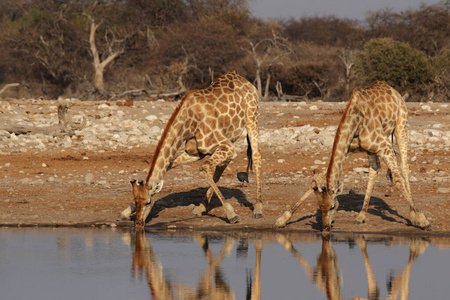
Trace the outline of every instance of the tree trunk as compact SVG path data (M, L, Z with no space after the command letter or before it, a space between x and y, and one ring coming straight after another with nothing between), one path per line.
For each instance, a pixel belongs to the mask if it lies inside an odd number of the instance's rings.
M261 74L261 66L259 62L257 63L256 72L256 79L255 77L256 82L256 86L258 91L258 95L261 100L262 98L262 89Z
M271 75L269 72L267 78L266 82L264 96L262 100L265 101L267 101L269 96L269 89L271 77Z
M100 93L104 93L104 71L107 65L111 63L111 62L125 51L123 47L118 50L114 51L113 52L111 48L113 44L119 42L115 39L112 40L109 45L110 51L109 55L102 62L100 59L100 55L97 49L95 41L95 34L97 29L99 25L95 24L94 19L90 18L91 25L90 30L90 35L89 40L91 53L93 57L94 78L93 82L95 87Z

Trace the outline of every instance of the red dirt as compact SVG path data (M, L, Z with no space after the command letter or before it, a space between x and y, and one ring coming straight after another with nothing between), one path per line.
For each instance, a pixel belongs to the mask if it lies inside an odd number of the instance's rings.
M116 222L117 215L133 199L129 179L144 178L154 147L128 149L108 149L102 153L77 148L63 151L53 150L37 153L12 153L0 155L0 226L131 226L133 222ZM199 204L206 191L206 183L198 176L199 162L166 173L163 191L157 195L157 201L147 226L159 228L179 228L229 230L272 230L272 224L298 197L306 191L314 174L326 166L321 164L317 170L312 169L315 160L326 161L330 150L319 153L315 150L305 150L297 144L271 145L262 144L264 218L255 220L251 210L255 197L255 185L254 176L250 175L250 186L241 187L235 176L235 168L246 169L245 148L238 152L238 156L224 173L223 178L229 178L226 185L220 185L224 195L242 218L238 224L227 224L223 210L214 196L208 215L191 219L190 214L193 206ZM433 173L439 170L450 171L449 150L425 149L410 166L412 175L420 179L411 183L414 200L432 224L432 230L425 232L409 225L409 209L399 192L393 189L385 178L386 166L382 164L382 169L376 183L366 222L361 225L354 225L353 221L362 204L368 175L350 172L356 167L367 167L368 163L364 154L355 154L345 163L345 173L348 177L336 216L333 231L425 234L449 234L450 194L438 193L438 187L448 187L448 182L435 182ZM260 128L270 129L307 125L322 127L338 124L344 104L327 105L318 102L319 111L292 109L291 104L264 103L261 110ZM294 215L290 224L281 231L319 231L320 226L316 219L316 201L313 194ZM421 112L417 104L408 104L410 111L410 126L415 129L431 122L439 122L443 124L442 130L450 130L449 109L441 109L437 112ZM93 173L96 179L95 184L85 184L86 173ZM42 184L29 184L29 179L42 179ZM415 148L410 148L409 158L415 156ZM437 166L430 163L436 158L441 163Z

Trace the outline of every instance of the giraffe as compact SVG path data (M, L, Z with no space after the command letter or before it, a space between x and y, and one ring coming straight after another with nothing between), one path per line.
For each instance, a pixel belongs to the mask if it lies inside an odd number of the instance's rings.
M247 171L254 166L256 181L256 202L253 208L253 218L259 218L263 216L262 210L260 174L261 162L261 156L258 143L258 112L259 100L257 90L251 83L234 71L232 71L219 78L206 89L193 91L186 94L174 111L168 122L155 150L147 177L144 183L148 191L143 211L138 222L144 225L154 203L154 195L162 189L164 176L167 171L181 165L204 159L199 172L209 185L206 195L202 203L193 210L192 215L199 216L207 210L207 206L214 193L219 197L229 223L237 223L240 217L235 213L231 204L227 203L216 184L227 166L238 155L233 144L246 128L248 147L247 151L248 161ZM131 214L136 210L136 206L133 202L120 213L118 219L130 219ZM184 153L175 158L176 152L184 142L185 148Z
M307 191L297 202L293 207L277 219L274 226L279 227L285 226L295 210L313 191L316 195L319 208L322 213L322 234L326 235L330 234L333 217L339 205L336 196L341 192L342 188L340 181L344 162L347 156L352 153L362 151L367 153L369 164L369 179L362 209L353 223L360 224L365 221L371 195L380 164L379 158L383 159L387 165L392 175L392 181L394 185L408 202L410 209L411 222L414 226L429 230L431 226L424 214L417 209L412 198L409 180L409 166L407 160L407 109L404 101L399 93L385 82L378 81L365 88L358 88L354 90L339 124L335 137L329 165L326 171L318 176ZM401 165L401 172L398 167L393 142L394 135L399 150ZM327 182L324 187L319 187L323 181Z

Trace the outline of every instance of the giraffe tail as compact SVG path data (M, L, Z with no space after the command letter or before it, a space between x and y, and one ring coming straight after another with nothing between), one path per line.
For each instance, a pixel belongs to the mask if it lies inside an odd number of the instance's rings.
M253 161L252 154L252 149L251 145L248 134L247 136L247 144L248 142L247 155L248 159L247 174L250 170L252 172Z
M390 169L388 168L386 175L386 178L390 181L391 185L394 185L393 180L392 173Z

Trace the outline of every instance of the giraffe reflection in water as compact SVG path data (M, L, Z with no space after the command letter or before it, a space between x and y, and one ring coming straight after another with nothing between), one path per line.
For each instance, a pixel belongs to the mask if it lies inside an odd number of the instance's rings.
M408 299L409 293L409 283L412 266L418 257L425 252L429 242L423 239L417 238L411 240L409 251L410 252L408 261L404 268L395 275L390 277L388 284L389 288L389 293L386 298L390 300L395 299L404 299ZM353 300L374 299L380 299L379 294L379 290L372 269L367 250L367 244L365 239L361 236L356 240L362 252L366 269L368 284L368 298L354 297Z
M321 252L317 259L317 266L313 267L301 254L294 246L290 239L281 234L277 234L276 238L281 245L283 245L286 250L290 251L300 264L304 271L309 277L315 286L324 292L328 299L337 300L344 299L342 292L342 276L338 266L338 259L332 244L330 237L322 237L322 243ZM390 277L388 285L389 289L388 294L385 299L398 299L408 299L409 291L409 281L412 266L418 257L423 254L429 243L427 240L419 239L412 239L410 243L410 251L409 260L402 270L395 275ZM362 299L376 300L381 299L379 289L377 285L368 254L366 240L364 236L357 236L356 241L362 253L367 276L368 288L368 298L364 298L355 296L352 300L364 300Z
M158 260L148 238L149 234L142 230L137 230L134 239L131 233L127 233L130 246L134 241L132 267L132 274L136 277L141 276L146 279L151 295L151 299L237 299L236 289L242 288L242 280L236 287L229 283L222 269L226 264L225 260L235 249L237 256L245 256L249 249L248 244L254 244L255 257L254 270L251 276L247 274L246 299L258 300L265 298L262 294L261 269L262 261L263 235L245 236L239 239L234 235L225 236L219 252L214 253L210 246L211 238L216 241L215 236L199 233L195 234L191 237L199 246L198 250L203 252L207 264L205 268L198 273L192 274L193 278L198 278L194 287L184 283L180 283L173 279L169 281L164 269ZM320 254L318 254L316 264L311 264L294 245L288 234L264 235L264 242L272 243L274 236L276 241L292 254L313 285L323 293L327 299L345 299L343 291L343 277L337 254L333 246L334 241L346 241L349 245L357 244L361 252L367 277L367 298L353 295L353 300L372 299L407 299L409 295L409 284L412 267L419 256L423 254L429 243L428 240L417 238L410 240L409 247L409 259L402 269L387 276L387 296L381 296L368 253L368 244L380 242L379 238L367 237L363 235L356 235L349 238L332 239L328 237L322 237ZM382 242L386 244L386 239ZM390 241L396 243L394 239Z
M235 244L235 238L227 236L219 254L215 257L209 246L207 235L199 234L194 234L193 239L200 245L204 252L207 262L207 267L200 275L197 289L190 288L182 284L172 283L167 280L162 265L156 260L154 252L145 232L143 229L137 229L135 233L135 243L133 252L132 267L132 272L134 277L145 276L153 299L183 299L187 300L200 299L217 299L232 300L236 299L235 293L226 281L220 267L223 259L229 255L233 249ZM247 282L247 299L255 300L259 300L261 293L260 274L262 243L262 238L256 238L254 242L256 254L256 262L253 285L251 280ZM132 238L126 238L131 243Z

